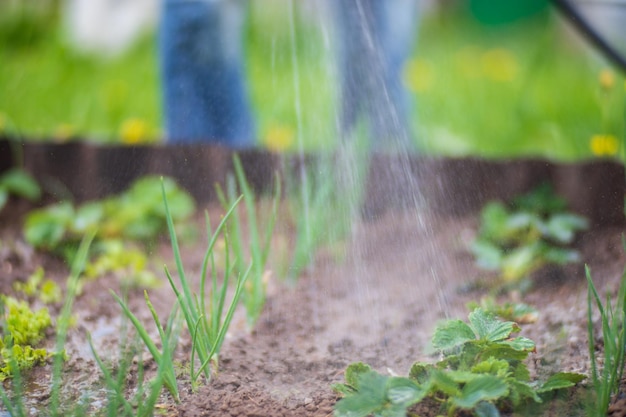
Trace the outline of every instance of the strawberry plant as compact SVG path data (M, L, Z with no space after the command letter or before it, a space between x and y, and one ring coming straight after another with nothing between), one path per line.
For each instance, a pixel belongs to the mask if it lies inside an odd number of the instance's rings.
M550 264L562 265L580 260L578 252L566 246L573 242L576 232L587 229L587 221L582 217L565 211L565 201L555 195L550 185L546 184L531 192L514 200L511 205L495 202L488 203L481 212L481 225L478 235L471 248L478 266L488 270L497 271L506 284L520 284L523 280L527 280L531 274L544 266Z
M0 175L0 210L2 210L8 201L10 195L12 195L24 198L30 201L37 201L41 196L41 190L38 184L31 176L21 169L12 169Z
M340 416L405 416L409 407L429 397L441 404L441 410L452 417L457 411L464 410L476 416L500 416L500 410L518 409L530 402L541 403L543 395L549 392L570 387L584 379L583 375L572 373L556 373L544 381L532 381L527 367L524 361L535 348L534 342L522 336L515 336L521 329L515 322L498 320L494 315L477 308L469 314L469 323L458 320L448 320L436 328L432 340L432 346L442 358L434 364L417 362L412 366L408 377L382 376L367 365L360 363L350 365L345 374L346 382L333 387L343 398L335 405L335 415Z
M86 266L86 274L93 277L111 272L124 273L132 283L149 284L156 282L156 278L144 269L148 261L146 255L135 247L139 244L151 244L166 228L166 214L162 203L161 180L157 177L145 177L138 180L124 193L101 200L89 202L76 207L69 202L63 202L30 212L25 221L24 232L26 240L35 248L51 251L62 256L71 264L83 235L95 232L95 241L91 247L89 261ZM164 179L164 185L172 216L175 221L181 221L189 217L195 210L195 205L191 196L185 191L178 187L172 179Z

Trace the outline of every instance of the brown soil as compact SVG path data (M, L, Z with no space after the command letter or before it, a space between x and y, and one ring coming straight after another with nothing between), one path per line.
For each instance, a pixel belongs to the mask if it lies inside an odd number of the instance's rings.
M376 221L356 222L352 237L320 252L313 267L293 286L274 277L270 284L266 307L253 331L248 331L241 308L236 316L220 356L219 373L196 392L191 392L187 375L183 373L179 381L183 401L178 406L164 393L158 409L165 415L203 416L330 416L337 398L330 385L342 381L344 368L353 361L363 361L383 372L405 374L415 360L433 360L428 354L428 342L438 320L454 317L465 319L467 315L466 302L480 298L486 292L471 286L485 276L475 267L466 247L476 233L476 215L436 218L404 211L389 211ZM537 323L523 326L522 334L538 342L530 366L536 374L558 371L589 372L586 329L586 287L583 264L560 269L550 269L537 275L533 289L523 299L538 308L541 314ZM66 397L75 399L86 393L94 398L93 409L104 399L104 391L98 387L99 373L88 349L86 334L90 332L101 355L112 360L116 357L119 338L120 309L108 293L109 288L119 291L121 278L110 276L88 283L74 306L80 323L71 332L68 343L69 360L64 375ZM13 280L24 280L40 264L49 276L62 283L68 273L66 265L51 256L34 252L21 240L18 226L23 210L0 216L0 238L4 244L0 252L0 291L10 293ZM606 227L585 232L576 242L584 261L589 264L599 290L616 291L626 258L620 242L624 227ZM150 291L153 302L164 317L171 307L174 297L158 265L173 265L169 244L163 240L153 255L156 274L163 277L163 287ZM48 400L50 370L48 366L34 370L28 377L26 397L30 412L38 416ZM205 247L199 243L182 247L187 274L197 275ZM534 415L570 416L583 411L566 396ZM149 315L141 290L130 293L130 308L149 323ZM275 242L278 255L293 239L285 225L280 225ZM181 361L188 356L189 338L184 336L177 352ZM437 408L419 410L422 416L437 415ZM274 271L281 270L279 257L272 260Z

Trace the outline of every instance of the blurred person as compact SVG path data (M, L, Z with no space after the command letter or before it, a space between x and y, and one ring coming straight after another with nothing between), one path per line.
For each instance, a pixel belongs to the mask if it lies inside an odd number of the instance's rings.
M403 85L402 76L403 67L412 51L418 23L417 0L330 0L334 11L338 36L338 57L341 107L340 112L340 128L342 136L350 137L362 121L366 123L372 140L371 144L375 150L387 150L411 148L413 144L410 119L411 99Z
M253 146L255 142L255 128L246 86L242 34L246 10L246 0L163 0L159 42L166 138L169 143L209 142L222 144L234 148L243 148Z

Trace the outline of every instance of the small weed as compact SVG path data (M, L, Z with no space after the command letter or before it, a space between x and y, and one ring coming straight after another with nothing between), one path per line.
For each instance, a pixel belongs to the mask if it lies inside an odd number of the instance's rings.
M459 320L448 320L436 328L432 341L433 348L443 357L435 364L416 362L412 367L408 377L384 376L374 371L367 365L360 363L350 365L346 371L346 383L334 387L344 398L335 405L335 416L404 416L410 406L429 396L441 404L442 411L453 417L457 410L467 410L480 417L499 416L502 409L508 410L517 409L529 402L542 403L542 395L549 392L570 387L584 379L583 375L571 373L556 373L544 381L531 381L530 374L524 361L535 348L534 341L521 336L513 336L521 330L517 324L499 320L493 315L477 307L469 316L469 324Z

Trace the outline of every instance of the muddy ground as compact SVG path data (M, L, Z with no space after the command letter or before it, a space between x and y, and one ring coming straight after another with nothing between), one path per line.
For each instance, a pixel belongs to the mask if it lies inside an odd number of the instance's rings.
M406 374L413 361L434 359L428 356L428 343L437 320L467 317L466 302L480 299L486 292L470 285L486 278L485 274L475 267L467 248L476 232L478 219L476 213L440 218L405 210L389 210L376 220L356 221L352 236L320 251L313 266L294 285L281 281L275 272L281 270L279 255L272 259L273 278L270 282L266 307L252 332L246 326L242 308L237 314L220 356L219 373L196 392L191 392L186 373L179 379L182 401L178 406L166 394L161 397L158 414L186 416L330 416L337 398L330 385L342 381L344 368L353 361L363 361L384 372ZM523 326L522 335L537 341L537 353L532 356L530 366L535 374L560 371L589 372L586 329L586 285L583 263L562 268L542 271L535 277L533 289L522 300L537 307L540 314L538 323ZM104 394L99 385L100 377L85 340L88 332L92 334L98 350L105 357L115 357L119 340L120 309L108 293L109 288L119 291L121 277L108 276L86 284L74 307L79 323L71 332L68 345L69 360L64 374L65 392L69 399L86 394L94 398L92 410L96 411ZM32 251L21 239L19 225L27 208L18 206L0 217L0 237L3 242L14 242L0 253L0 290L9 293L12 281L24 280L41 264L48 276L62 283L69 274L66 265L52 256ZM589 264L598 289L616 291L626 259L620 238L625 228L613 226L593 229L581 234L576 243L584 261ZM174 298L160 267L164 262L174 269L170 246L165 237L152 254L154 271L163 279L163 286L149 291L153 301L163 316L171 308ZM32 415L39 415L46 407L51 368L47 365L27 375L27 404ZM580 403L569 393L542 410L528 415L570 416L582 413ZM182 246L187 273L197 275L205 248L202 239ZM130 292L130 307L149 324L149 313L144 304L141 289ZM279 223L275 242L277 254L293 243L290 228ZM185 334L177 352L180 359L188 357L189 339ZM419 410L422 416L437 415L437 407ZM195 221L202 230L202 220L199 216Z

